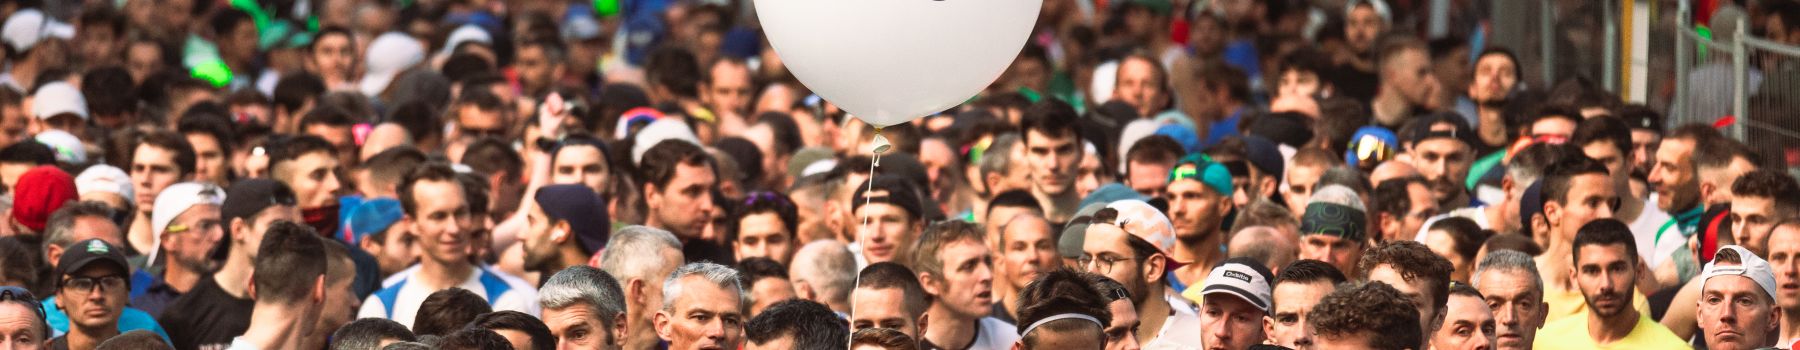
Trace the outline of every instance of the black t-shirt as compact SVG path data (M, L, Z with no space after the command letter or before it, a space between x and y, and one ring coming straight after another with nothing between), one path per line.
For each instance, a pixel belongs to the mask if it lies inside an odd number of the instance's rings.
M254 306L254 300L237 298L225 293L210 276L200 280L193 289L170 304L157 321L165 328L175 349L222 348L230 345L233 338L242 335L247 329Z

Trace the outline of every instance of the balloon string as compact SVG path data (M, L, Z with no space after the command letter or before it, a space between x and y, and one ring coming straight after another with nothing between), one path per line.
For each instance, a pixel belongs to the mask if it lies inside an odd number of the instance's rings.
M869 197L868 193L875 190L875 169L882 164L882 152L875 152L875 157L873 157L873 161L869 161L869 189L862 189L862 206L869 206ZM862 233L868 233L869 229L869 216L862 216ZM876 134L880 134L878 127Z

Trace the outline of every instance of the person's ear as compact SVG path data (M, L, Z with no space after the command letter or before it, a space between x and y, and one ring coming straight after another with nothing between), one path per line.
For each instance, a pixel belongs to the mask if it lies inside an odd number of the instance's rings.
M653 183L647 181L643 184L642 188L646 206L653 211L661 207L662 194L658 190L658 186Z
M1271 198L1276 194L1277 182L1273 176L1265 176L1260 182L1258 186L1258 193L1261 198Z
M375 254L380 251L383 243L378 240L368 236L366 236L359 239L357 246L365 252L372 254ZM399 233L387 233L390 234L401 234Z
M52 266L58 262L65 251L64 248L54 244L45 244L45 255L48 260L47 260Z
M612 331L611 336L611 340L607 343L610 345L622 345L625 339L628 337L629 331L626 314L623 311L614 316Z
M568 241L571 235L570 223L566 220L558 220L556 224L553 225L550 240L557 244L562 244Z
M646 292L645 290L647 281L640 279L634 279L627 281L627 288L625 292L627 293L629 305L634 305L641 308L646 306L647 302Z
M245 283L247 285L246 294L249 298L254 300L258 298L258 291L255 285L255 281L260 276L253 270L249 278Z
M1262 316L1262 328L1265 335L1270 335L1271 337L1275 334L1274 325L1274 321L1273 317L1269 315Z
M1560 225L1562 216L1566 213L1563 210L1562 204L1555 200L1548 200L1543 205L1543 215L1547 225L1554 229L1558 228Z
M239 228L246 228L249 223L243 218L232 218L227 224L226 231L231 242L235 242L247 240L247 233L240 234ZM251 230L243 230L247 232Z
M325 300L325 288L326 283L324 274L315 279L313 287L310 294L312 300L315 305L322 305Z
M1501 183L1501 188L1506 197L1510 199L1517 200L1517 198L1514 198L1512 194L1514 189L1517 185L1517 183L1510 175L1502 176Z
M811 288L810 283L803 280L793 280L792 282L795 293L797 299L810 300L818 301L812 287Z
M665 340L673 339L673 329L671 316L664 311L657 311L653 316L653 322L655 330L659 337Z
M1016 341L1012 343L1010 349L1013 350L1025 350L1023 343L1022 344L1023 340L1022 339Z
M1772 333L1777 332L1780 328L1780 323L1784 318L1784 313L1782 307L1773 307L1773 314L1768 319L1767 331Z
M1703 203L1712 196L1714 192L1718 190L1717 186L1711 182L1702 180L1699 183L1698 187L1701 201Z
M1378 230L1383 233L1398 231L1400 228L1400 220L1392 214L1381 212L1377 212Z
M1158 252L1150 255L1143 262L1142 277L1144 281L1154 284L1161 281L1165 274L1165 261L1163 253Z
M917 272L917 277L921 284L922 289L929 295L941 295L943 287L939 282L937 277L928 272Z
M925 313L921 313L916 322L916 326L915 331L922 337L925 331L929 325L929 312Z

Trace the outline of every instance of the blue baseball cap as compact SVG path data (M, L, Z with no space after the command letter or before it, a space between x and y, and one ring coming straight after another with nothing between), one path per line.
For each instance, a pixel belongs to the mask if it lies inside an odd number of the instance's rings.
M370 235L384 231L405 216L400 201L392 198L376 198L365 201L352 210L346 223L345 242L354 245L360 244L361 239Z

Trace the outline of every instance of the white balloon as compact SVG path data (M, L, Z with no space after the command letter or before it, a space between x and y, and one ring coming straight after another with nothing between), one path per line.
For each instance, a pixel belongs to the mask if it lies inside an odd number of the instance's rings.
M789 70L814 92L858 118L878 127L899 124L944 110L964 102L994 81L1013 61L1030 35L1042 0L754 0L755 7L768 39Z

